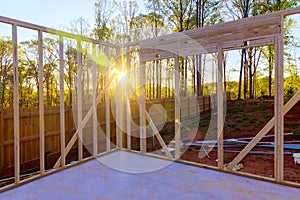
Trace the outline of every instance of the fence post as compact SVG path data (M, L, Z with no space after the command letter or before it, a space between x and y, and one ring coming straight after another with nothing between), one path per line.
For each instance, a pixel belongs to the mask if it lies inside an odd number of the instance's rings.
M4 111L0 106L0 174L1 178L3 174L4 160L4 143L3 145L4 137Z
M201 111L205 113L206 109L206 100L205 102L206 96L201 96L200 99L202 99L202 105L204 106L201 106L201 110L202 108L204 109L199 111L201 112Z
M67 131L69 132L68 139L68 143L71 137L72 139L73 135L73 127L74 129L73 124L73 119L72 121L73 117L72 108L71 106L68 106L68 122L67 122L69 130Z
M208 95L208 101L209 99L208 103L209 102L208 106L209 105L208 107L210 108L207 110L211 111L212 107L211 109L211 95Z

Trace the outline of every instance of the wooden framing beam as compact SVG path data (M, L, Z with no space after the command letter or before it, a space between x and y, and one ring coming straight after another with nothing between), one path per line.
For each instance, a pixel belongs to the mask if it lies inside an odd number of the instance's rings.
M60 63L59 61L60 77L60 119L60 133L61 151L61 158L62 156L61 162L61 166L64 167L65 167L65 111L64 92L64 50L64 38L61 36L60 35L59 42L59 57Z
M131 150L131 130L132 132L131 125L131 111L130 102L130 98L127 98L126 101L126 124L127 140L127 149Z
M190 36L197 35L200 31L202 35L199 34L197 37L204 38L203 35L207 36L208 35L212 32L218 29L219 30L223 30L223 34L227 34L225 32L229 31L233 32L233 28L239 28L244 29L242 28L246 26L242 26L240 25L252 24L250 28L250 29L257 30L252 25L256 26L255 25L256 21L262 21L260 20L267 21L270 19L275 19L279 20L280 16L287 16L291 15L298 14L300 13L300 7L296 7L298 8L293 8L285 10L270 13L251 17L238 20L239 21L233 21L219 24L202 28L195 29L184 31L181 33ZM145 44L157 42L157 44L160 40L160 44L164 44L165 38L171 39L177 36L173 34L169 34L167 35L155 38L157 40L152 39L140 40L142 41L129 42L125 44L122 45L122 47L139 46ZM247 39L247 35L245 35L240 37L244 38L242 39ZM280 33L280 26L278 30L277 28L278 33ZM219 35L220 38L222 38L222 35ZM239 38L235 38L236 41ZM222 48L224 50L225 50L223 46ZM270 33L267 34L271 35ZM216 35L218 34L217 32ZM241 47L236 47L239 48ZM217 51L216 49L215 52Z
M45 171L45 135L44 121L44 97L43 88L44 90L43 83L44 72L43 59L43 38L42 31L39 31L38 34L38 68L39 66L38 75L38 80L39 86L38 84L39 102L39 136L40 142L39 146L40 150L40 174L43 175Z
M67 156L73 146L78 138L79 129L77 128L76 132L74 134L70 140L68 144L65 149L65 156ZM89 110L85 116L81 123L81 127L84 128L86 125L88 121L92 115L94 109L92 105ZM96 105L98 104L100 100L103 96L105 93L107 87L109 87L109 85L112 80L115 76L111 76L109 80L101 91L97 98ZM59 157L59 158L55 164L54 167L55 169L59 167L60 167L61 161L61 157Z
M218 144L218 167L219 169L223 169L224 161L223 140L223 136L224 116L224 102L223 79L223 52L221 48L219 46L218 51L218 61L217 80L217 132L218 140L217 138Z
M123 133L122 131L123 123L122 119L123 115L122 101L123 95L123 88L121 88L123 85L119 83L120 80L117 81L116 94L118 94L118 98L116 95L116 140L117 148L121 148L123 147L122 143L123 145ZM121 48L117 48L117 56L116 67L120 72L122 69L122 61Z
M106 112L106 149L108 152L111 148L110 141L110 131L111 133L110 124L110 103L109 90L109 86L105 87L105 94ZM106 84L110 83L110 73L109 66L106 66L105 73L105 78ZM105 54L108 58L109 56L109 48L107 47L105 47Z
M121 84L119 83L116 89L116 95L117 93L116 100L116 118L117 142L117 147L119 148L123 148L123 133L124 123L123 119L124 115L123 110L123 99L124 97L123 84Z
M273 44L273 36L280 34L281 21L279 15L271 14L273 15L261 15L243 19L236 21L228 22L207 27L184 31L179 33L175 33L155 38L143 40L136 43L134 43L139 45L142 51L144 61L155 60L159 56L160 59L171 58L175 54L181 57L206 53L218 52L218 47L220 47L224 50L242 48L248 48L252 46L261 46Z
M12 27L12 43L13 63L13 76L14 92L13 96L14 114L14 170L15 182L17 185L20 181L20 138L19 109L19 87L18 66L18 52L17 31L17 26L14 24Z
M147 140L146 127L146 96L145 98L146 92L146 88L145 83L146 85L145 78L146 80L145 72L146 74L145 68L146 62L144 61L140 58L140 69L139 67L140 73L140 95L139 99L140 103L140 149L142 153L146 153L147 151L147 143L146 138Z
M97 98L97 76L96 63L93 59L92 64L92 79L93 97L93 112L92 116L93 124L93 156L95 157L98 153L98 133L97 126L98 128L97 110L97 102L96 104ZM94 44L92 44L92 53L93 57L96 57L96 45Z
M274 128L275 133L274 144L275 142L274 151L274 176L276 181L283 181L284 177L284 116L283 112L284 100L284 74L283 76L284 71L283 67L284 63L283 61L284 57L284 48L283 37L284 31L282 26L282 30L280 36L277 36L275 40L275 69L275 95L274 99L275 121L275 130ZM282 24L284 24L284 18L282 15Z
M107 42L105 42L91 38L89 38L66 32L59 30L38 25L26 22L2 16L0 16L0 22L17 26L33 30L41 31L47 33L53 34L55 35L62 36L73 39L97 44L115 48L118 46Z
M125 102L126 100L126 124L127 142L127 149L131 150L131 116L130 96L131 95L126 95ZM127 73L130 73L131 67L130 52L128 47L126 50L126 63ZM128 91L127 88L129 86L130 82L130 78L129 76L126 80L126 90L124 91Z
M154 134L162 147L164 151L169 159L172 159L172 156L167 147L167 146L164 141L155 125L148 112L145 109L144 114L145 112L145 117L149 123L154 133ZM133 93L133 94L137 101L139 105L140 106L141 106L141 102L142 103L138 97L136 93Z
M194 45L190 46L186 46L184 47L179 44L176 46L180 46L176 49L175 47L159 47L163 49L160 49L156 47L150 47L144 46L141 50L142 53L143 51L143 59L146 61L159 60L163 59L172 58L176 55L183 57L194 55L204 54L217 52L217 47L221 47L223 51L227 51L232 50L247 48L262 46L273 45L274 43L274 35L269 35L271 36L264 37L260 37L249 39L240 40L236 40L228 42L224 42L220 44L208 45L204 48L199 44L195 41L193 42L195 43L188 42ZM182 41L184 41L183 37ZM159 59L157 58L159 55Z
M172 156L167 148L167 146L164 141L156 127L149 114L146 110L145 113L145 114L148 121L155 135L162 147L168 158L171 159L172 157ZM179 147L180 149L180 144Z
M181 94L180 90L181 86L180 79L180 68L179 57L176 55L174 58L174 64L175 68L174 72L175 74L175 158L176 160L180 159L181 153L181 148L180 150L181 142Z
M83 143L82 145L83 138L82 131L83 133L82 120L82 111L83 99L83 95L82 72L82 48L81 41L79 40L77 40L77 122L78 128L77 126L78 132L78 161L82 161L83 155Z

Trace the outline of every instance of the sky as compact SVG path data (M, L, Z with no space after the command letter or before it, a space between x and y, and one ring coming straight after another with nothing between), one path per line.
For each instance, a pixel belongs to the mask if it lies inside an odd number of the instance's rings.
M16 19L48 27L54 28L58 28L61 26L69 26L71 21L77 19L81 17L87 20L92 27L95 21L94 16L94 6L95 0L0 0L1 9L0 10L0 16L3 16Z
M3 16L20 20L52 28L58 29L62 29L62 27L70 27L70 22L77 19L81 17L88 21L91 27L93 27L95 23L94 10L94 4L96 0L0 0L0 16ZM0 22L0 35L7 35L11 33L11 28L3 26ZM294 34L298 39L300 31L299 28L300 15L298 15L295 21L297 22L297 28ZM230 65L239 68L239 60L237 59L230 59ZM21 40L24 36L24 40L32 36L32 32L20 34ZM238 72L231 72L231 77L237 77ZM297 53L297 58L300 54L298 48ZM233 58L238 54L234 54ZM231 61L235 60L235 62Z

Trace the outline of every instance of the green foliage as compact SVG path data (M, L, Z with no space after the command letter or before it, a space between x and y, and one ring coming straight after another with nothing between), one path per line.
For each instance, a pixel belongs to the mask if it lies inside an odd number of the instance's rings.
M229 121L229 123L226 127L236 130L241 130L241 128L235 123L231 121L230 123Z
M295 135L298 136L300 136L300 127L299 127L297 128L293 131L294 136Z
M4 108L8 108L12 106L13 83L12 66L13 68L12 53L12 43L11 38L0 38L0 107Z
M246 127L250 124L250 121L246 120L247 121L243 121L242 124L245 128Z

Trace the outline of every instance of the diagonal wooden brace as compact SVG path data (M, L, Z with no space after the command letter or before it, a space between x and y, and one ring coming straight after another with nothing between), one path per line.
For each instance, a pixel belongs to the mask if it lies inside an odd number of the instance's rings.
M256 145L274 126L275 124L275 117L273 117L261 130L248 144L233 160L229 163L227 168L228 170L232 170ZM284 116L300 99L300 90L298 90L296 94L284 105Z
M65 149L65 155L66 157L75 143L78 137L78 128L69 142L66 148ZM94 108L95 107L91 106L88 112L82 121L81 124L82 130L85 127L88 121L92 115L93 113ZM105 93L106 87L108 87L110 82L113 78L114 77L113 75L101 91L97 98L96 102L96 106L97 106L100 100ZM61 164L61 155L55 164L54 166L54 170L55 169L59 168ZM80 123L79 121L78 123Z
M167 148L167 146L163 140L160 134L151 118L148 112L146 110L145 113L147 120L149 123L153 131L159 142L166 154L169 159L172 159L172 155L171 154ZM136 93L133 93L134 96L138 103L139 104L141 103Z

